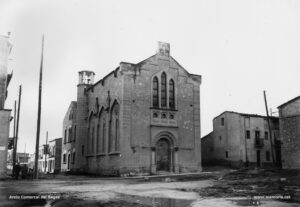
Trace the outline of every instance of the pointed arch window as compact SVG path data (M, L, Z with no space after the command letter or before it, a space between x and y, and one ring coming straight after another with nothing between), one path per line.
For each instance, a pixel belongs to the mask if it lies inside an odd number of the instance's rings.
M159 78L155 77L153 79L153 107L157 107L159 106L158 95L158 91L159 93L158 88L158 79Z
M119 150L119 105L116 101L113 105L110 116L109 129L109 152L115 152Z
M169 107L172 109L176 108L175 107L175 85L173 80L172 78L169 82Z
M167 107L167 99L166 94L167 90L166 79L166 74L163 72L161 76L161 107Z

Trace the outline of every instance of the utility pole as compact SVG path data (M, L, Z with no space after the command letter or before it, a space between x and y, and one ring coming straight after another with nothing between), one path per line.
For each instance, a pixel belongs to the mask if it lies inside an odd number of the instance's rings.
M45 166L44 164L45 168L44 170L46 174L47 161L48 147L47 145L48 141L48 130L46 133L46 144L44 149L45 161Z
M42 80L43 64L43 60L44 42L44 35L42 38L42 46L41 61L40 66L39 83L39 90L38 105L38 109L37 126L36 141L35 158L35 163L34 178L37 179L38 179L38 162L39 148L40 130L41 111L41 105L42 87Z
M15 166L17 158L17 149L18 139L19 123L20 113L21 99L22 89L22 85L20 85L19 88L19 92L18 107L17 116L17 120L14 120L14 124L16 121L16 126L14 126L15 130L14 141L13 161L13 163L14 161L13 166ZM15 103L15 110L16 108L16 101Z
M15 166L16 162L16 148L15 144L16 140L16 117L17 119L16 114L16 101L15 99L14 106L14 120L13 135L13 167ZM14 172L13 173L14 175Z
M275 165L274 151L273 148L272 132L271 130L270 119L268 111L267 101L266 97L266 93L267 92L263 91L264 95L265 106L267 115L267 119L269 132L270 138L271 151L272 159L273 164Z

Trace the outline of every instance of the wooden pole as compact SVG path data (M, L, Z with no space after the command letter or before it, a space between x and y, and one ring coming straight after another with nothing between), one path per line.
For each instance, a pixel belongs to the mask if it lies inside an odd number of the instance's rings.
M263 91L264 95L265 106L267 115L267 120L268 124L269 134L271 149L272 161L275 166L275 161L273 147L272 132L271 130L270 119L268 111L267 101L266 97L266 93L267 92Z
M16 118L17 120L16 113L16 101L15 99L14 106L14 120L13 135L13 167L15 166L16 162L16 144L15 146L16 142L15 144L16 140Z
M45 158L45 166L44 164L45 168L44 170L46 174L46 168L47 164L46 166L47 161L47 157L48 149L47 145L48 141L48 130L46 133L46 144L44 150L46 151L44 152Z
M37 179L38 179L38 164L39 148L40 130L41 112L41 107L42 89L42 80L43 64L43 60L44 42L44 36L43 34L42 41L42 46L41 61L40 66L39 83L39 88L38 105L38 109L37 124L36 141L35 158L35 163L34 178Z
M15 138L14 142L15 141L14 145L15 149L14 147L14 152L16 157L15 158L15 163L17 160L17 149L18 139L19 123L20 113L21 99L22 89L22 85L20 85L19 88L19 95L18 106L16 126Z

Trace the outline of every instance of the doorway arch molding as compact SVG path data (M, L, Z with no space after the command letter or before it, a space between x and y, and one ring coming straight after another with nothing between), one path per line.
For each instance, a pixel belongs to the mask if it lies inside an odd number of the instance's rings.
M162 131L157 134L156 134L152 140L151 146L152 150L154 148L155 150L157 142L162 138L164 138L168 140L173 148L178 148L178 143L176 137L170 132L166 131Z

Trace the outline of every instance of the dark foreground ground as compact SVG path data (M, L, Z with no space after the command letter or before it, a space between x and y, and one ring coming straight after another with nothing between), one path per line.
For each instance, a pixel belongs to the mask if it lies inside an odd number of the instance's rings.
M49 177L39 180L22 180L16 181L12 180L0 181L0 206L34 206L75 207L83 206L114 207L161 207L210 206L214 207L221 206L300 206L300 171L271 169L267 170L259 169L245 169L237 170L220 168L207 168L203 173L195 174L161 176L133 178L103 178L83 176L68 176L60 175L55 178Z

